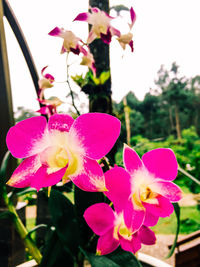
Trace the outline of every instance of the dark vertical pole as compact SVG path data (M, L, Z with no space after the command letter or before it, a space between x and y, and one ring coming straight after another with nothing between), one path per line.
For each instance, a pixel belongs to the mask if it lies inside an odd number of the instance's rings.
M94 96L92 95L89 96L89 111L92 112L101 112L105 113L112 114L112 104L111 93L112 95L111 88L111 78L110 78L106 81L107 82L99 87L101 88L95 88L95 92L98 94ZM109 45L104 43L101 39L97 39L90 44L90 49L92 53L94 56L95 61L95 65L97 69L97 78L101 73L101 72L110 70ZM89 0L89 5L92 7L97 7L102 10L103 10L108 13L109 13L109 0Z

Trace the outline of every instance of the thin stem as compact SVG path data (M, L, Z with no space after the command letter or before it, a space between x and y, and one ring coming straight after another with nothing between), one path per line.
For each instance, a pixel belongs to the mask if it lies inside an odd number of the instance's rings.
M15 215L14 223L16 229L24 243L26 248L28 248L29 253L35 260L39 265L42 259L42 256L39 250L32 239L31 238L28 234L28 232L26 228L21 220L18 215L13 204L10 200L7 195L6 189L4 187L3 194L3 198L7 207L9 211Z
M67 65L67 81L66 81L68 85L70 92L70 93L72 100L72 104L76 111L79 116L80 114L80 113L75 104L73 92L69 81L69 68L70 64L69 66L68 61L69 53L67 53L67 59L66 57Z
M196 178L180 167L178 167L178 170L186 176L195 182L196 184L200 185L200 181Z

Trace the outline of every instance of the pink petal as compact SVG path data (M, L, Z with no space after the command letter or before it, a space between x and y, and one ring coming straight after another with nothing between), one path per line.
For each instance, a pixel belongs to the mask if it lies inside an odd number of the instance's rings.
M105 34L101 33L100 36L103 42L107 44L110 44L112 36L111 33L110 29L108 27L107 33Z
M137 153L132 149L128 146L126 145L124 146L123 157L124 165L127 171L131 173L132 173L136 170L142 167L142 165L143 165L141 160Z
M158 196L157 199L159 204L151 204L143 202L143 206L147 209L146 210L156 216L162 217L166 217L170 216L173 212L174 210L173 206L170 201L166 198L161 196Z
M14 126L10 128L7 134L6 141L8 148L11 152L13 156L19 158L23 158L34 155L35 154L40 152L44 149L44 145L38 146L37 147L38 141L39 143L44 136L47 127L47 123L45 118L41 116L37 116L39 117L33 117L19 122Z
M130 180L131 178L128 172L127 172L121 167L114 167L105 173L105 179L106 187L108 191L104 192L107 197L114 203L114 206L117 212L119 212L123 210L128 200L131 193L131 187Z
M111 149L115 143L120 133L120 125L121 127L120 121L116 118L110 115L102 113L88 113L80 116L76 119L70 130L71 133L77 137L80 141L85 150L86 156L87 156L93 159L99 159L106 155Z
M130 232L134 233L135 232L140 228L144 221L145 215L145 210L143 206L138 206L133 203L132 199L130 199L127 203L125 208L124 206L124 220L127 227L130 231Z
M31 179L31 181L30 186L36 188L38 192L40 188L45 187L52 186L56 184L61 180L64 175L66 171L66 167L59 170L55 172L49 174L48 172L48 168L46 165L42 165L35 174L34 177L34 179Z
M151 213L147 210L146 210L145 214L145 218L143 224L146 226L152 226L156 225L159 219L159 216L156 216Z
M131 19L132 27L136 19L136 14L133 8L134 7L131 7L130 12Z
M49 130L57 130L63 132L68 132L70 129L74 121L74 120L70 115L64 114L56 114L52 116L51 116L49 120L48 125Z
M134 50L133 44L133 40L132 39L129 43L130 49L131 47L131 52L135 51Z
M91 7L91 11L94 13L96 13L100 12L99 8L95 7Z
M178 164L174 153L171 149L165 148L159 148L150 151L144 154L142 158L144 164L147 169L157 177L160 178L167 180L173 180L176 178L178 170Z
M83 165L79 172L74 175L69 175L70 179L72 180L74 184L80 188L85 191L94 192L102 192L106 190L105 185L105 179L104 174L100 166L96 161L86 157L84 157L83 160Z
M133 252L131 253L136 253L141 247L141 242L137 235L138 234L134 234L130 240L128 240L124 238L121 235L120 238L120 244L123 250Z
M156 238L155 234L152 230L145 226L142 226L138 232L138 235L141 241L141 243L145 244L146 245L152 245L156 243Z
M47 79L48 79L52 84L55 79L53 75L52 77L52 75L48 73L43 76Z
M72 21L87 21L90 14L91 13L84 12L86 13L81 13L77 15L77 17Z
M103 255L108 254L114 251L119 245L119 240L115 239L114 236L114 229L112 228L98 239L97 248L97 252L99 255Z
M89 44L93 42L97 37L97 36L93 30L92 28L91 31L90 31L87 39L87 43Z
M21 188L30 186L31 184L32 179L34 179L35 174L40 167L41 167L40 158L39 156L32 156L22 161L22 162L16 169L13 173L11 177L7 183L10 187L11 186L18 188Z
M49 35L53 36L60 37L60 36L63 32L63 30L57 27L56 26L53 30L48 33Z
M99 203L95 204L86 209L83 216L89 226L93 231L95 234L99 235L103 235L108 231L111 229L113 229L114 225L115 216L114 212L110 206L108 204L104 203Z
M119 37L120 37L121 33L120 31L115 28L111 26L110 29L112 36L115 35Z
M163 196L172 202L176 202L180 200L182 197L182 192L180 188L175 184L171 182L163 181L159 180L161 181L156 181L151 187L153 191Z

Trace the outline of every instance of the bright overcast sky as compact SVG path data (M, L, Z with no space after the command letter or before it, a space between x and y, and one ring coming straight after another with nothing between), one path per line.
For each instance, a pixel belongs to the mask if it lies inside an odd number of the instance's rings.
M135 50L132 54L128 46L124 53L116 40L111 46L111 66L113 99L119 101L128 91L133 91L137 97L141 100L148 91L150 87L154 87L154 81L161 64L163 64L169 69L172 62L176 61L180 68L181 74L190 77L200 74L200 37L199 33L200 23L200 18L199 14L200 6L200 0L110 0L110 6L118 4L122 4L128 7L133 6L137 16L136 22L132 30ZM17 17L28 43L34 59L39 73L44 66L49 65L49 71L59 81L65 81L65 55L60 55L62 39L48 36L48 32L56 26L71 30L77 35L86 41L87 31L87 24L84 22L71 22L78 13L87 11L88 5L88 0L9 0L10 3ZM6 25L6 33L10 65L11 81L13 93L14 110L18 106L25 106L26 108L37 109L37 102L32 83L27 68L20 50L12 35L11 31ZM61 98L65 102L70 103L70 99L64 99L69 92L64 82L56 85L54 89L48 91L48 96L55 95ZM71 69L71 74L80 74L86 71L86 67L76 67L79 65L75 64ZM82 102L87 101L83 94L80 97ZM123 15L130 16L126 11ZM75 88L77 93L80 89ZM80 61L77 56L78 63Z

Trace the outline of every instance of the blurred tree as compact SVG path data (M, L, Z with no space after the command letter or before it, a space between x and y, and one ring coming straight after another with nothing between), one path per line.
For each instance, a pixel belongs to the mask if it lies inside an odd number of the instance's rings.
M160 88L163 101L166 101L168 107L169 113L169 118L172 130L173 128L173 122L172 111L174 111L175 118L176 132L178 139L182 138L181 137L181 127L180 114L180 110L182 109L189 98L189 91L187 87L188 81L185 77L178 78L178 72L179 66L174 62L172 65L171 70L168 72L162 65L158 73L158 78L155 82Z

